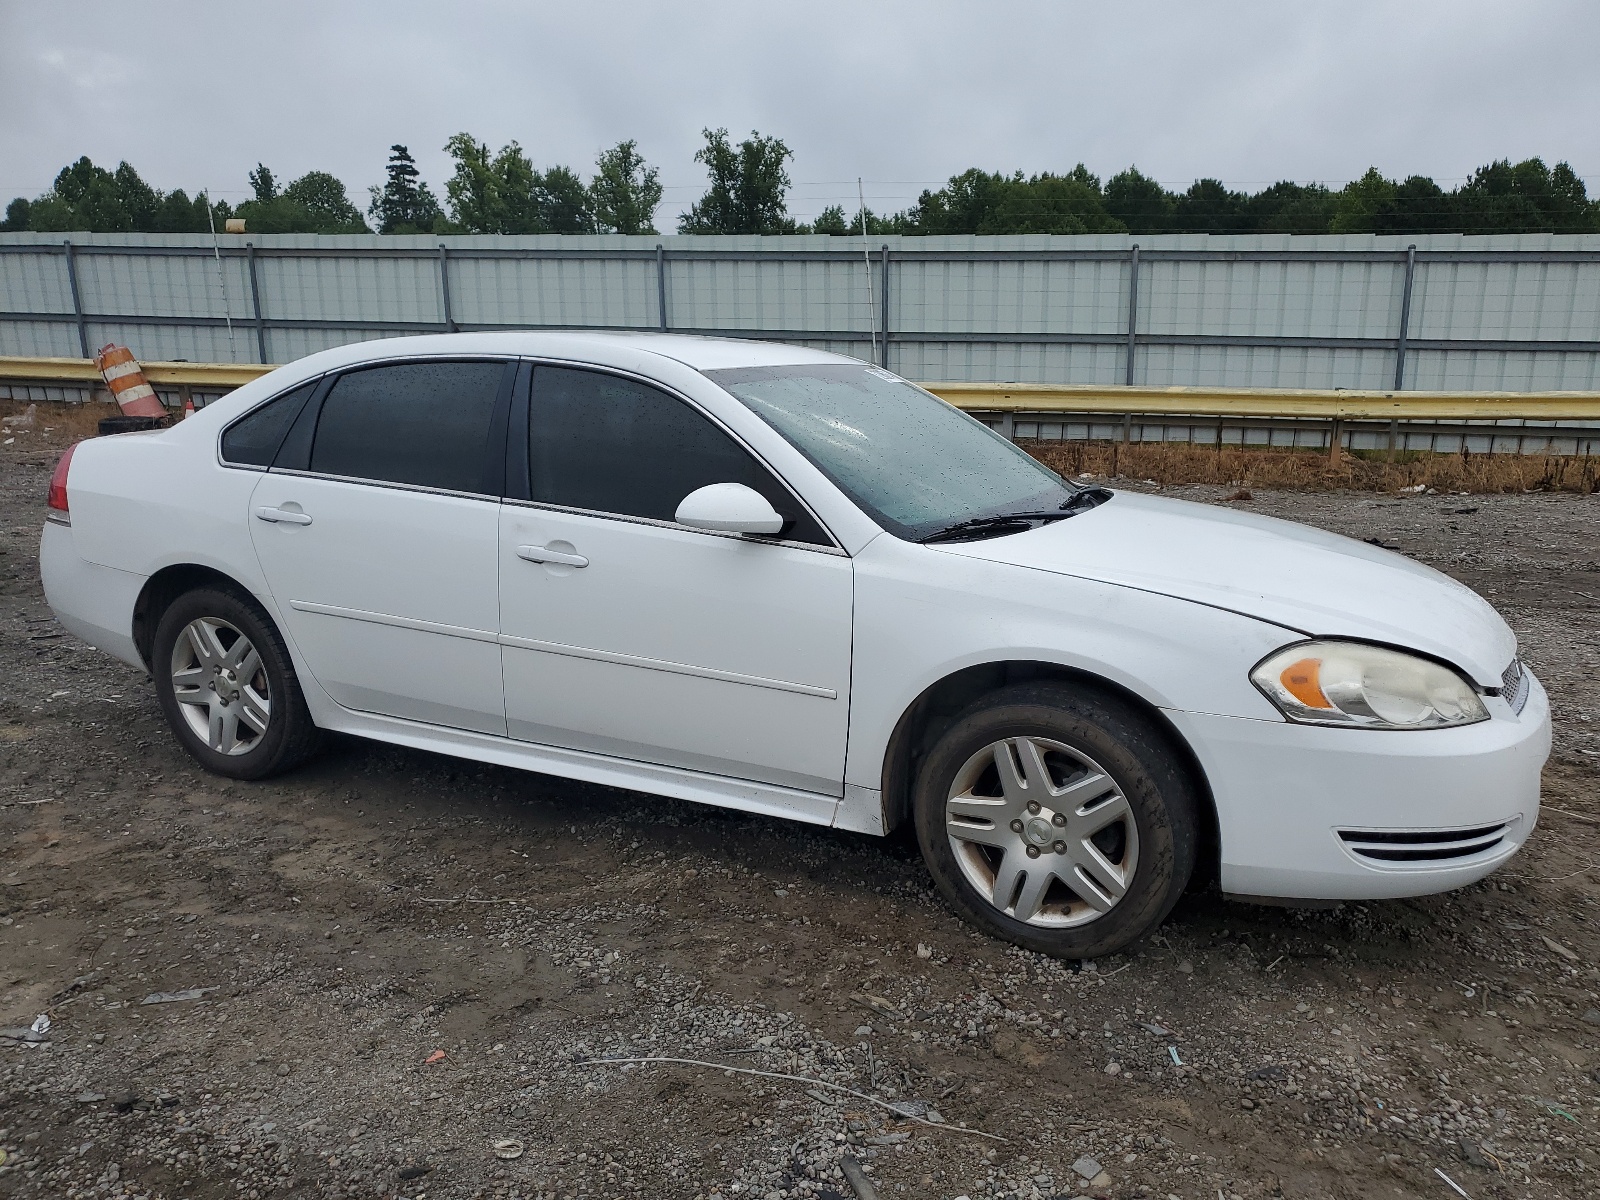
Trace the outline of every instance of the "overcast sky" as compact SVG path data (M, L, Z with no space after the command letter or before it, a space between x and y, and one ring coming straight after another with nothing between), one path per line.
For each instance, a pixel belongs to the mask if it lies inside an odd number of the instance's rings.
M1064 0L700 0L688 5L626 0L434 0L149 0L137 5L70 0L0 0L0 200L44 192L62 165L83 154L108 167L126 158L157 188L207 189L234 202L248 197L247 172L262 160L284 181L315 168L338 174L362 208L394 142L407 144L441 198L447 136L464 130L495 148L515 138L540 167L563 162L589 175L597 150L632 137L666 184L661 230L703 190L704 170L692 160L705 126L780 135L793 150L791 212L804 220L834 201L853 209L858 176L874 210L898 209L963 168L1060 172L1081 161L1105 178L1131 163L1171 186L1208 174L1250 189L1281 178L1341 184L1374 165L1390 176L1425 173L1449 187L1492 158L1568 160L1595 192L1600 180L1600 5L1591 0L1237 0L1127 0L1087 4Z

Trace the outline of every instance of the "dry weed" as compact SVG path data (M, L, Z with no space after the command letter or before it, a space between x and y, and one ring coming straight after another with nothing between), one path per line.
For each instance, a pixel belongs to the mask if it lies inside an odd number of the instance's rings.
M1239 488L1346 489L1384 491L1421 487L1447 492L1496 493L1534 491L1600 492L1600 461L1593 458L1525 455L1407 454L1402 461L1389 462L1384 458L1344 454L1337 466L1330 463L1326 453L1269 449L1212 448L1189 445L1022 441L1018 444L1055 470L1072 478L1084 473L1152 480L1163 485L1203 483Z
M97 434L100 419L118 414L115 404L93 402L85 403L39 402L36 409L34 427L31 431L16 431L14 444L3 448L10 451L61 448ZM27 409L28 401L0 400L0 417L18 415Z

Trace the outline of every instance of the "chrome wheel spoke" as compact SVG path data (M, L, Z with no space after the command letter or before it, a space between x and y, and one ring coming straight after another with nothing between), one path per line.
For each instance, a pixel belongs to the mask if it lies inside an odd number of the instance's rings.
M1028 860L1023 853L1013 851L1005 854L999 866L995 871L989 898L992 905L1003 911L1009 911L1012 906L1012 899L1021 883L1025 882Z
M959 820L953 817L946 822L950 838L1000 849L1021 852L1021 844L1016 834L1002 823L982 824L976 821Z
M268 701L252 688L248 687L242 690L239 707L239 719L258 735L265 733L270 721L270 711Z
M1030 801L1043 804L1047 801L1053 789L1042 751L1037 742L1030 738L1019 738L994 744L994 760L1006 800L1015 809L1020 809Z
M1115 790L1116 786L1109 776L1099 771L1090 770L1082 777L1053 792L1051 803L1058 811L1074 807L1078 808Z
M202 666L195 666L172 672L172 680L177 697L181 702L192 703L205 703L204 686L212 674Z
M1008 800L1004 798L975 796L969 793L951 797L947 802L947 811L950 815L987 821L1000 821L1010 813L1011 806Z
M228 666L233 670L241 683L247 683L252 680L261 667L261 659L259 653L249 641L241 636L230 650Z
M212 749L224 753L230 753L236 744L237 716L220 705L213 705L209 712L208 735L208 743Z
M1069 851L1074 867L1074 891L1090 906L1100 912L1108 911L1126 894L1128 881L1122 868L1110 862L1093 843L1085 840Z
M191 622L186 628L185 632L195 655L201 664L208 667L220 665L225 654L218 637L216 625L202 619Z
M1052 869L1043 864L1048 860L1041 859L1028 864L1026 877L1017 896L1011 913L1016 919L1027 922L1038 916L1051 883L1055 877Z
M1068 824L1073 833L1085 840L1118 822L1132 820L1132 809L1125 797L1118 795L1113 798L1087 811L1080 809L1068 817Z

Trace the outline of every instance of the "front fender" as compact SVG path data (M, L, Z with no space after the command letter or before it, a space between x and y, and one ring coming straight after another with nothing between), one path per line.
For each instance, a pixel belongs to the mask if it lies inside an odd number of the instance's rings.
M1043 663L1102 679L1158 708L1278 721L1283 718L1248 680L1249 669L1269 652L1300 637L1297 632L1225 610L1129 588L939 552L882 536L856 557L854 654L846 784L880 789L891 738L902 716L930 688L959 671L990 663Z

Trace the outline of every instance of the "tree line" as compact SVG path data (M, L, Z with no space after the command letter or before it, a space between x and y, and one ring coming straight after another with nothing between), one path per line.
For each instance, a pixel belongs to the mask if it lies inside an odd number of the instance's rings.
M725 129L707 130L695 159L707 170L707 190L677 221L678 232L689 234L1124 234L1205 233L1369 234L1600 232L1600 201L1589 200L1584 183L1565 161L1549 167L1539 158L1490 162L1449 191L1424 175L1390 180L1374 168L1340 188L1282 181L1252 193L1207 178L1174 192L1132 166L1103 182L1081 163L1066 173L1008 174L969 168L899 212L883 214L831 205L809 224L788 214L792 152L781 139L754 133L735 145ZM62 170L47 194L10 201L0 231L205 233L238 216L255 233L657 234L653 219L663 196L658 172L628 140L600 153L588 178L566 165L539 169L515 140L496 150L461 132L444 144L454 167L439 196L425 183L406 145L392 145L384 185L372 187L363 211L335 176L315 170L283 185L264 164L248 174L252 198L237 204L153 189L127 161L110 171L83 157Z

